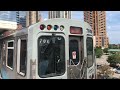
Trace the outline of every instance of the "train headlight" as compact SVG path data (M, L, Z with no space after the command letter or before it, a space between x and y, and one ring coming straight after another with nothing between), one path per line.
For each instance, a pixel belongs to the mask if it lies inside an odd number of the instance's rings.
M94 79L94 74L92 74L92 79Z
M60 27L61 32L62 31L64 30L64 26L62 24Z
M90 74L89 78L91 79L92 77Z
M52 29L52 25L47 25L47 29L50 30Z
M45 26L44 24L41 24L40 27L41 30L44 30Z
M54 30L56 30L60 27L58 25L54 25Z

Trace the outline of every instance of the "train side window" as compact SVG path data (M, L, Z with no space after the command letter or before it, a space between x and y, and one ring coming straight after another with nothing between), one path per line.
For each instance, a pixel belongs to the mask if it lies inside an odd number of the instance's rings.
M92 66L93 64L93 39L91 37L87 37L86 46L87 44L87 55L88 65L87 63L88 68Z
M7 54L6 59L6 66L12 70L13 70L13 61L14 57L13 59L14 55L14 40L11 40L7 42L7 52L6 56Z
M17 63L18 69L17 67L17 72L23 76L27 75L26 74L26 69L27 63L26 65L27 61L27 41L25 40L18 39L18 43L17 52Z

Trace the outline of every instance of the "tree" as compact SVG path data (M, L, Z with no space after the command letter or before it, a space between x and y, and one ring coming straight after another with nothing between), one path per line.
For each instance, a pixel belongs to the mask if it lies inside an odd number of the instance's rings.
M107 54L108 52L108 48L105 48L104 50L103 48L103 52Z
M101 48L100 47L96 47L95 50L96 57L99 58L101 57L103 53Z
M111 49L112 49L112 45L109 44L108 48Z
M107 62L111 64L109 65L115 65L116 66L119 62L120 64L120 54L113 54L110 56L108 56Z

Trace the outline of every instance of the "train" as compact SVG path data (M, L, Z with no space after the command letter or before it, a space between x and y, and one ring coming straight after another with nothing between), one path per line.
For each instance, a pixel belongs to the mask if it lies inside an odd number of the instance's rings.
M45 21L36 23L26 28L21 29L21 30L5 32L0 39L0 59L1 75L2 79L95 79L96 77L96 65L94 48L93 41L93 34L91 26L86 22L82 21L64 18L56 18L52 19L49 19Z

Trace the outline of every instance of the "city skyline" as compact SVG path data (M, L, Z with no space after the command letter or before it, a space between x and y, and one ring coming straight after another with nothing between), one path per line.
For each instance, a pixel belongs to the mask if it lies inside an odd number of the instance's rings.
M120 29L119 31L120 27L120 20L119 22L120 18L120 11L106 11L106 25L107 35L109 38L109 43L112 44L120 44L120 39L119 34L120 36ZM16 11L0 11L0 20L17 21L16 20ZM84 20L83 13L83 11L72 11L72 17L70 18L75 19L82 21ZM48 11L40 11L41 15L43 19L43 20L47 20L48 18Z

